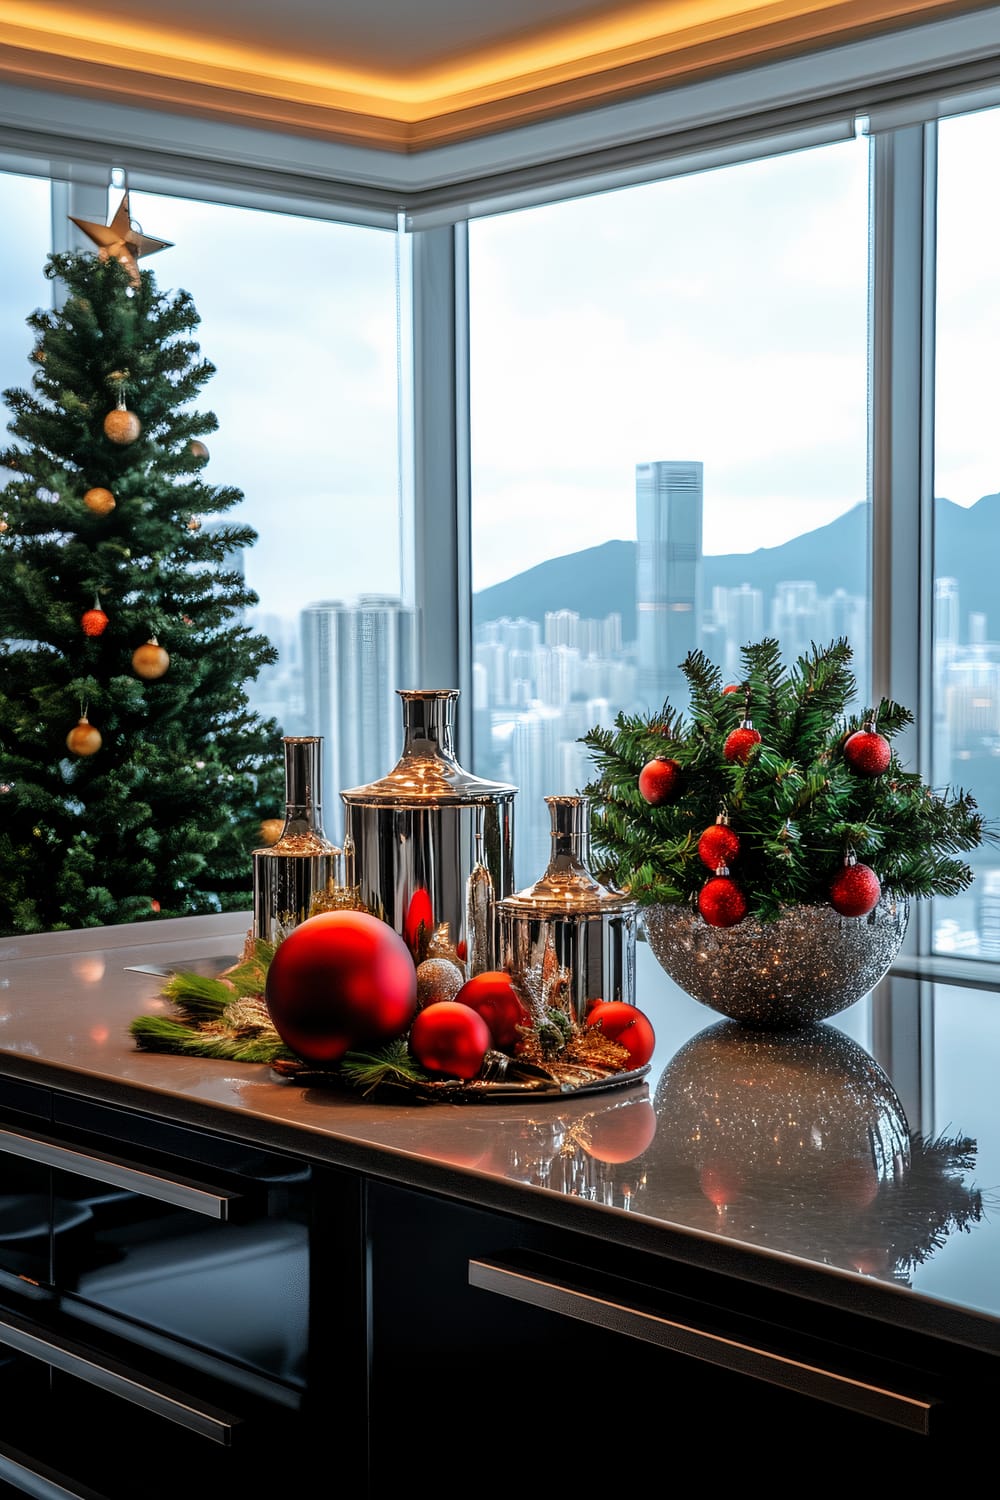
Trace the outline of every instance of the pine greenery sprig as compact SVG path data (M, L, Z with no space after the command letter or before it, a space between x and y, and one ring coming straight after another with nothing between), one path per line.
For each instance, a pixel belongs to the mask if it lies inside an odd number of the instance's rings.
M898 899L954 895L972 884L972 869L960 856L998 835L985 824L973 796L964 789L935 792L900 763L891 741L915 720L910 710L887 698L857 714L846 711L856 692L849 641L840 637L823 649L814 644L787 669L782 666L778 642L770 638L742 648L742 680L731 692L703 651L692 651L681 666L689 687L690 706L686 718L666 703L658 714L618 714L612 729L596 726L580 739L590 750L595 774L583 791L593 803L591 836L595 873L630 893L641 906L693 902L710 873L697 852L700 836L724 812L741 843L733 875L744 889L750 914L766 922L790 904L825 904L830 883L849 851L876 870L884 894ZM843 753L847 739L872 721L891 747L887 771L874 777L857 774ZM649 759L670 758L680 766L678 794L662 805L649 805L638 789L638 775ZM746 717L762 737L743 763L726 760L722 746Z

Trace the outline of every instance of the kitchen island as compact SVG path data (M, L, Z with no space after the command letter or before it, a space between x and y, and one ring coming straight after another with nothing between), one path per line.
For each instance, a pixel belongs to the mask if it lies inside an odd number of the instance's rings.
M135 1016L169 1012L160 990L170 970L221 971L240 954L250 921L247 913L0 940L0 1446L0 1477L15 1495L172 1496L185 1481L263 1494L321 1465L331 1493L389 1495L426 1474L498 1478L531 1496L560 1481L586 1496L615 1481L662 1482L679 1443L719 1481L754 1450L769 1480L801 1481L804 1452L824 1480L850 1480L876 1455L895 1480L947 1476L982 1438L1000 1383L1000 1109L997 1102L1000 1002L992 988L895 977L825 1025L777 1035L745 1031L681 993L639 942L637 1001L656 1027L657 1051L643 1081L597 1092L432 1105L289 1081L261 1065L139 1051L127 1029Z

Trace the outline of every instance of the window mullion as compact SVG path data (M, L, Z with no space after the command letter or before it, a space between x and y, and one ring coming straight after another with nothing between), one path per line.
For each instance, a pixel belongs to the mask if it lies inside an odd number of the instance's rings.
M462 225L415 232L413 238L414 589L420 623L419 663L423 687L458 687L469 710L458 715L458 753L464 760L470 753L471 693L470 648L471 612L469 545L469 431L468 340L466 227Z
M934 126L919 125L874 135L873 201L871 471L872 527L872 698L889 697L914 709L916 724L899 738L901 759L924 776L929 775L931 734L930 652L933 515L933 252ZM929 914L917 903L906 945L909 952L929 952Z

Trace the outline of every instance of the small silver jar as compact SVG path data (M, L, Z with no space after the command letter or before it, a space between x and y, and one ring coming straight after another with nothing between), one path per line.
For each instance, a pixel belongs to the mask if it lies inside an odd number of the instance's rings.
M513 975L524 975L541 966L547 952L566 971L574 1018L582 1025L589 1005L598 998L635 1004L635 963L638 905L625 894L601 885L590 871L590 802L582 795L546 796L551 818L552 857L544 874L533 886L503 899L499 904L501 962Z

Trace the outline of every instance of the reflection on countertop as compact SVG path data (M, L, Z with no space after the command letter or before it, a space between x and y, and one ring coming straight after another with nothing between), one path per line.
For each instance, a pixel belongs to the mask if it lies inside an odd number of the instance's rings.
M138 1051L127 1030L135 1015L163 1010L162 971L225 960L246 933L246 915L231 915L9 941L0 953L0 1074L257 1140L426 1185L441 1185L472 1200L512 1194L534 1214L568 1212L590 1232L683 1254L696 1242L755 1256L755 1268L776 1261L932 1302L963 1323L958 1335L1000 1350L1000 1217L989 1211L1000 1180L1000 1126L993 1060L1000 1048L1000 1008L994 993L896 978L837 1018L787 1033L758 1032L724 1020L677 989L639 944L637 1000L656 1028L657 1049L646 1081L608 1093L451 1105L369 1100L353 1091L282 1080L265 1066ZM935 1113L958 1102L959 1119Z

